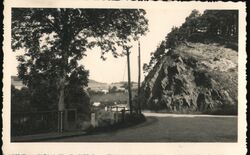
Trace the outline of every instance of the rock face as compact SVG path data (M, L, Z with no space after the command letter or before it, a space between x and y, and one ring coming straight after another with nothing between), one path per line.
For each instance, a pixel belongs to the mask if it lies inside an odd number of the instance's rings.
M192 46L181 45L165 54L156 64L146 77L142 87L142 97L144 101L144 108L155 110L165 110L170 112L187 113L195 113L226 114L237 114L237 86L238 56L236 51L214 44L188 43Z

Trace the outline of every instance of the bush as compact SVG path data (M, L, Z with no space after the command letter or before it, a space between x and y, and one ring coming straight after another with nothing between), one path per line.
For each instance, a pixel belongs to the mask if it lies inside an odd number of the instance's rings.
M231 42L227 42L229 43L226 43L226 48L228 48L232 49L236 51L238 51L238 43Z
M191 34L189 38L188 37L188 41L193 42L195 43L200 42L204 43L205 42L205 38L206 38L205 34L200 32L196 32L196 33Z
M145 116L142 114L138 114L135 113L131 114L125 114L125 123L128 124L135 124L143 122L146 120Z
M225 104L221 106L214 110L206 112L204 113L215 115L238 115L238 110L237 105L229 104Z

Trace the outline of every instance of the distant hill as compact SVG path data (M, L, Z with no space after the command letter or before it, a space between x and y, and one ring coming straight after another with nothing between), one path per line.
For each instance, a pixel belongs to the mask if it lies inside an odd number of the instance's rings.
M100 82L90 79L88 84L88 88L90 88L92 90L96 91L100 90L98 91L103 90L108 90L111 86L111 88L115 86L118 88L121 88L126 82L127 84L127 81L123 81L111 83L111 84ZM132 89L137 89L138 85L138 83L137 82L133 82L132 80L131 85L132 83Z
M108 90L109 86L109 84L100 82L98 82L94 80L89 79L88 88L91 88L89 89L97 91L100 90Z
M104 89L108 90L109 86L107 83L98 82L94 80L91 80L90 78L88 85L88 87L92 89L93 90L100 90ZM17 76L11 76L11 85L15 86L16 89L21 89L22 87L26 87L22 82Z
M116 86L118 88L122 87L123 85L127 83L127 81L121 81L119 82L115 82L110 84L110 87L112 87ZM138 87L138 83L137 82L131 81L132 89L137 89Z
M112 83L110 84L102 82L94 81L96 80L89 79L88 88L90 88L92 90L97 91L104 90L108 90L110 86L111 87L116 86L117 88L121 87L126 83L128 83L124 81ZM15 88L20 89L23 87L26 87L22 82L17 76L11 76L11 84L15 86ZM132 89L138 88L136 87L139 85L135 82L131 82L132 84Z

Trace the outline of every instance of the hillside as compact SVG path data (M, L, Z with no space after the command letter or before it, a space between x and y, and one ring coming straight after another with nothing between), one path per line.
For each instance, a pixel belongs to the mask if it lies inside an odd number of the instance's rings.
M227 114L237 114L237 85L238 87L237 81L238 55L237 51L227 48L218 44L213 44L193 43L189 42L186 44L180 44L173 49L164 54L154 66L150 72L148 73L142 86L142 98L144 99L144 103L143 107L147 109L181 113L194 113Z
M107 83L98 82L94 80L92 80L90 79L88 83L88 88L90 88L90 89L95 91L99 91L105 89L103 90L108 90L109 86Z
M114 86L118 88L120 88L127 84L129 82L125 81L121 81L119 82L115 82L110 84L110 87L114 87ZM138 83L136 82L131 81L131 89L137 89L138 87Z
M127 96L129 96L127 92L113 92L115 93L99 94L95 94L91 95L90 101L93 102L119 102L117 103L121 102L123 103L126 102L124 103L128 102L129 97ZM132 91L132 96L134 97L137 93L137 91Z

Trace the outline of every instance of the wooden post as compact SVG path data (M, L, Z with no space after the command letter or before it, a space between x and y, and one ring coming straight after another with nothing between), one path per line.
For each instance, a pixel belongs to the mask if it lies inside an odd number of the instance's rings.
M96 118L95 113L91 113L91 124L95 129L96 125Z
M63 113L63 130L68 130L68 110L65 109Z
M63 132L63 111L60 111L60 132Z
M125 120L125 106L122 111L122 122L126 121Z
M141 72L141 59L140 61L141 57L140 48L140 43L138 40L138 110L139 114L141 114L141 110L140 97L140 86Z
M75 123L77 122L77 118L78 112L77 114L77 109L75 109Z
M130 113L131 115L133 110L132 107L132 99L131 86L130 71L130 60L129 56L130 52L129 54L129 48L125 49L127 50L127 60L128 74L128 86L129 100Z
M60 117L61 119L60 115L60 111L57 112L58 125L58 131L59 133L61 128L60 127Z

